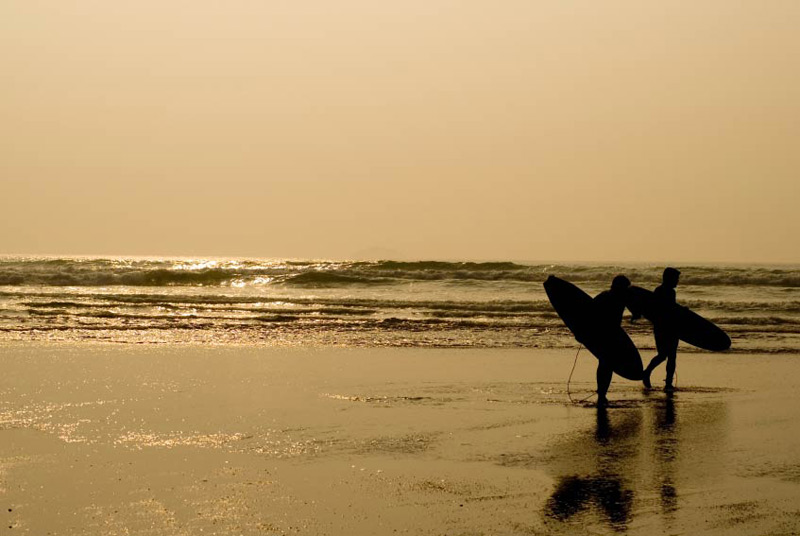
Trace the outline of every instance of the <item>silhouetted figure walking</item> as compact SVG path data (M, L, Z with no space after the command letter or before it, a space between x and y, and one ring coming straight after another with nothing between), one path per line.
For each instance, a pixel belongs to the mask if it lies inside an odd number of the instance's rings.
M606 329L620 326L627 301L627 290L631 284L630 280L623 275L617 275L612 282L611 289L600 293L594 299L595 306L603 319L603 324L599 329ZM598 406L606 406L608 402L606 395L612 379L612 364L606 360L599 359L596 375L598 400Z
M657 354L644 370L643 383L647 389L651 389L650 375L657 366L666 360L667 362L666 368L665 391L674 391L673 382L676 365L676 357L679 339L675 320L676 294L675 289L679 280L680 273L677 269L669 267L664 270L662 278L662 284L654 290L658 313L653 319L654 335L657 350Z

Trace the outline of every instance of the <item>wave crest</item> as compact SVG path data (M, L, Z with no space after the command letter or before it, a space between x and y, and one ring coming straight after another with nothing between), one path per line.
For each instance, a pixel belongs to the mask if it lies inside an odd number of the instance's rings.
M5 286L224 286L237 284L252 285L281 285L301 287L325 287L394 285L412 282L438 282L456 285L490 285L496 283L521 284L542 284L551 273L573 282L598 287L606 287L616 274L625 274L638 285L655 287L660 281L663 266L619 265L521 264L508 262L385 261L370 262L294 261L212 261L93 259L0 259L0 285ZM800 268L690 266L682 268L681 286L753 286L782 287L790 290L800 288Z

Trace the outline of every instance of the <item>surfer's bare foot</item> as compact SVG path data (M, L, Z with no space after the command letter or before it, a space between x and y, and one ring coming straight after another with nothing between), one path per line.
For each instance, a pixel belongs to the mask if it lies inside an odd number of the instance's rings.
M675 391L675 389L672 384L666 384L664 388L664 392L671 393Z
M642 379L643 384L645 389L652 389L652 387L650 379L650 371L646 370L645 369L644 374L644 375Z
M597 401L597 407L608 407L609 403L607 398L605 397L599 397Z

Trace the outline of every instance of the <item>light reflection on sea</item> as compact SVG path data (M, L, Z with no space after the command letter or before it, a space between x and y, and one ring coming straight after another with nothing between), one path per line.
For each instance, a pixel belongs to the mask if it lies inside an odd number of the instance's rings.
M612 265L378 261L374 262L231 259L125 259L0 257L0 340L81 341L150 344L236 344L278 346L298 345L563 348L575 346L574 339L551 308L541 284L550 273L572 281L592 295L606 288L615 274L626 273L635 284L650 288L657 286L662 266L637 264ZM800 268L789 266L684 266L677 299L718 324L733 337L732 352L800 352ZM640 348L653 348L652 327L645 321L624 326Z

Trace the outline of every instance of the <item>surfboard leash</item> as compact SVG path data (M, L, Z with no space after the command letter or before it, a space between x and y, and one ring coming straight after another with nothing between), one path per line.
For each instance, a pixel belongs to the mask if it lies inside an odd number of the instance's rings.
M570 389L570 384L572 376L576 366L578 356L583 345L579 345L578 351L576 353L574 361L573 366L569 375L567 385L567 392L570 402L575 403L571 396Z
M597 394L593 393L582 399L575 401L571 396L570 385L573 374L576 367L578 355L583 347L582 343L577 350L575 357L572 369L569 375L567 385L567 392L569 400L574 404L580 404L587 401L591 398Z

